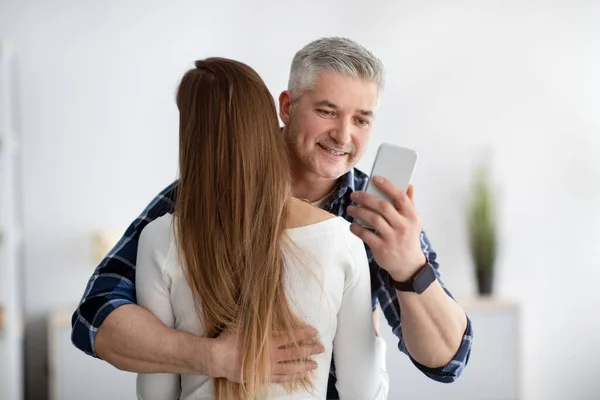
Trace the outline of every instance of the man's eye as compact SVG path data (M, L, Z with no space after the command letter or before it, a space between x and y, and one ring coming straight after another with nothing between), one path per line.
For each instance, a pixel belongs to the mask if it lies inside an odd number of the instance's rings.
M325 116L333 116L334 114L334 112L327 110L318 109L317 111L321 114Z
M365 119L359 118L357 118L356 121L360 126L368 126L370 122L370 121Z

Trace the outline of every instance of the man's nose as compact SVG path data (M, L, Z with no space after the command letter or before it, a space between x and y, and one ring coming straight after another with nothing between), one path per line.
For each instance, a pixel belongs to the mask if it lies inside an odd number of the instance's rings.
M351 132L352 128L351 121L344 119L339 119L337 124L335 128L330 132L330 137L336 141L339 145L344 146L351 142Z

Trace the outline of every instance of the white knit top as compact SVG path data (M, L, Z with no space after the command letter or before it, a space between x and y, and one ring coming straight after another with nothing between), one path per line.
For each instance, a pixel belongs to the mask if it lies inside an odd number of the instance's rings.
M389 382L385 366L385 342L374 333L368 260L362 241L350 232L348 222L340 217L334 217L314 224L285 230L294 245L294 257L289 258L285 272L286 295L294 312L308 324L318 329L321 342L326 350L313 358L318 364L314 378L315 390L312 394L302 391L288 393L280 384L272 384L268 399L325 399L332 352L335 359L337 386L341 399L369 400L387 398ZM203 329L196 312L191 290L179 264L174 236L172 215L168 214L150 223L142 232L139 243L136 273L137 302L152 312L167 326L201 336ZM212 379L206 376L161 374L137 374L137 399L150 400L169 400L173 399L196 400L213 398Z

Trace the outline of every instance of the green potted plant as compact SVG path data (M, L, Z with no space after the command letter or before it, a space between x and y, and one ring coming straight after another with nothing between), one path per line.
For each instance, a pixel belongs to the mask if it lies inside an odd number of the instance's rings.
M486 296L492 294L493 288L494 272L498 246L497 237L496 217L494 203L494 197L492 191L489 175L487 169L483 167L479 167L476 171L475 179L472 188L467 218L468 222L468 234L470 253L476 274L479 294Z

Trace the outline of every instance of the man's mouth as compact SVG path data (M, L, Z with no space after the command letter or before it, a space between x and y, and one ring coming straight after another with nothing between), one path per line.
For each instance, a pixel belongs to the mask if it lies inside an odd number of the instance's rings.
M337 151L319 143L318 142L318 146L332 154L336 156L343 156L347 154L348 153L344 152Z

